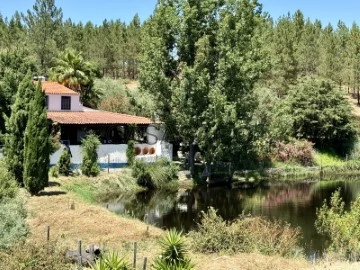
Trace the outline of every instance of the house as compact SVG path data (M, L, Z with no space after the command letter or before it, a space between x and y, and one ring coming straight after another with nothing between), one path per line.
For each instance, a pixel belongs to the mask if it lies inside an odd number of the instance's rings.
M158 128L159 124L145 117L123 114L91 109L86 107L81 103L79 94L57 82L42 81L42 87L46 96L47 118L52 122L53 128L59 132L61 144L69 148L72 156L72 164L76 166L80 165L82 160L81 148L80 147L81 141L87 134L91 130L99 136L101 143L98 149L99 162L100 166L104 168L108 167L117 168L122 167L127 164L126 154L127 144L128 140L135 140L138 142L135 147L137 158L142 159L147 162L151 162L160 157L165 157L171 160L172 156L172 145L164 141L164 133ZM56 165L63 150L63 146L51 156L50 161L51 165Z

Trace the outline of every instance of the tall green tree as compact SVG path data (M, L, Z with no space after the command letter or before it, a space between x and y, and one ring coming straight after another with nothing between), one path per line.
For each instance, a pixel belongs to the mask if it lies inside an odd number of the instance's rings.
M22 81L19 86L14 103L11 107L11 116L6 119L6 130L4 146L4 152L7 166L12 175L16 178L17 182L21 185L23 185L24 157L24 135L26 128L30 112L30 107L29 105L33 98L35 93L35 87L32 81L31 74L28 74Z
M336 74L340 73L341 66L337 60L337 54L338 46L333 27L329 23L323 30L320 36L319 42L321 43L320 50L320 56L318 70L318 74L323 77L330 79L334 81L336 80Z
M40 84L39 82L35 92L35 98L31 101L28 120L25 132L24 145L24 183L27 190L32 194L37 194L48 185L48 176L51 144L49 134L49 125L47 119L47 114L45 104L45 95Z
M257 105L256 99L253 90L255 82L257 82L264 67L261 54L260 45L256 30L261 18L261 7L257 1L239 0L241 1L225 1L225 8L220 11L220 18L219 28L217 32L217 46L218 58L216 74L210 84L209 99L209 104L206 110L202 113L203 121L201 126L198 132L199 144L201 148L205 153L207 162L222 160L232 161L240 166L243 161L251 154L254 140L252 115Z
M259 36L256 29L262 19L260 6L257 1L240 0L236 1L187 1L159 1L154 13L150 20L145 23L143 39L143 56L140 74L141 88L152 92L156 100L160 118L170 127L175 127L175 133L190 146L197 144L206 154L207 162L229 159L245 145L250 148L252 138L249 134L248 128L251 120L251 116L256 104L252 90L254 85L263 69L261 58Z
M28 10L26 15L23 16L27 27L27 38L32 48L38 59L41 71L46 74L51 65L52 60L58 51L57 44L59 40L59 29L62 24L62 9L55 6L55 0L36 0L32 10Z
M300 76L315 75L317 74L317 70L319 59L319 44L320 30L309 19L307 19L304 26L302 38L300 39L297 48L297 52L298 70Z
M297 78L298 74L298 63L296 57L296 47L294 41L295 35L294 26L290 15L279 19L274 30L273 41L272 43L273 47L273 78L276 90L276 91L280 97L285 95L289 89L289 86L296 83Z
M26 51L22 51L18 51L6 52L0 52L0 134L5 134L5 117L9 117L11 112L11 106L14 102L19 85L24 78L28 70L32 71L36 71L34 63L28 58Z

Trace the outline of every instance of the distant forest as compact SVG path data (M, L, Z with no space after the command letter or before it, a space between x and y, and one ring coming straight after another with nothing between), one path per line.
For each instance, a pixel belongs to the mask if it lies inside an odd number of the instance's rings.
M139 68L141 64L141 45L144 22L140 22L139 16L135 15L130 23L127 24L120 20L104 20L101 25L94 25L91 21L84 23L75 23L70 19L64 19L61 8L47 5L29 11L25 14L15 13L11 18L5 18L0 15L0 51L24 56L35 65L39 73L45 75L53 64L53 58L66 49L72 49L82 53L86 60L96 63L102 75L112 78L120 78L137 79ZM340 86L345 85L353 90L358 90L360 78L359 74L360 66L360 27L355 23L349 27L340 20L336 26L328 25L323 26L319 20L311 21L299 10L293 14L289 14L275 20L267 14L262 15L264 19L259 39L267 56L268 72L263 73L262 80L274 86L280 95L286 92L289 84L294 83L298 77L306 75L316 75L332 80Z

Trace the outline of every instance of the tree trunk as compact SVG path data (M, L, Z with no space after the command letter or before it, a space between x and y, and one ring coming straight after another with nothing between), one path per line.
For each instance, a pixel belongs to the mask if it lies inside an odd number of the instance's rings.
M357 96L358 106L360 106L360 95L359 86L357 89Z
M206 181L209 185L211 181L211 163L207 162L206 161L206 165L207 179Z
M194 175L194 162L195 150L195 146L193 142L193 141L190 142L189 157L189 170L192 176Z

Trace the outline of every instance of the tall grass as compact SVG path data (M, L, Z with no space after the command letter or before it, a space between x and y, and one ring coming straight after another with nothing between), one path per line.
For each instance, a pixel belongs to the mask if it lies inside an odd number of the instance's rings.
M18 241L24 238L28 233L28 227L26 221L27 213L24 204L24 200L19 196L15 198L7 198L3 199L0 203L0 249L7 249L9 248Z
M84 200L91 203L98 202L102 202L118 196L119 194L130 193L136 193L144 189L138 185L135 178L133 178L131 174L131 170L127 169L123 169L121 172L114 174L109 174L103 173L96 177L90 178L83 176L68 178L67 181L63 181L63 186L65 190L73 192L79 197Z
M168 164L168 160L163 158L151 163L147 164L140 160L136 160L132 167L133 173L133 177L136 178L138 185L151 189L172 189L177 187L178 172L179 170L178 166L172 163Z
M216 212L213 208L210 208L207 213L203 213L202 219L197 231L190 232L189 237L192 241L192 249L199 252L206 253L222 252L233 253L244 252L246 253L257 252L268 255L279 255L287 257L292 257L301 255L301 249L299 248L300 230L292 228L287 224L281 224L277 222L271 222L260 217L250 217L242 216L233 222L224 221Z
M46 242L43 244L30 243L26 242L21 242L6 250L0 250L0 269L13 270L25 269L28 270L56 270L62 270L75 269L75 267L65 261L64 251L55 244L57 243L50 242Z

